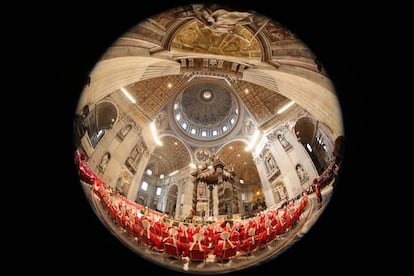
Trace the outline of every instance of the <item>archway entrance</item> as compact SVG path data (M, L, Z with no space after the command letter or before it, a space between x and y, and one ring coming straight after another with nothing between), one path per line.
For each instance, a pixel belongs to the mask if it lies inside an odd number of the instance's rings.
M166 209L166 213L174 217L175 217L176 213L177 200L178 192L178 188L176 185L172 185L168 193L167 200Z
M334 137L330 128L323 123L309 117L303 117L298 119L295 125L295 134L311 158L319 174L326 170L330 163L334 160L337 164L341 161L343 152L343 136Z
M224 195L223 200L224 204L224 208L223 212L225 212L221 215L226 215L229 217L227 218L232 218L233 210L233 193L231 189L229 188L225 188L224 191Z

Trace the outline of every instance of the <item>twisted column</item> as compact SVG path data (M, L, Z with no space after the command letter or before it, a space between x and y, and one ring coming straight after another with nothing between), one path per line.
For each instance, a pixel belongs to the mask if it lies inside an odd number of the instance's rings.
M209 191L209 216L213 216L213 190L214 186L213 185L209 185L208 187Z
M197 194L198 188L198 180L193 181L194 185L193 186L192 205L192 209L196 212L198 197L198 192Z
M219 184L218 187L218 201L219 199L218 208L219 212L218 213L219 215L223 215L225 213L224 202L224 189L223 184Z

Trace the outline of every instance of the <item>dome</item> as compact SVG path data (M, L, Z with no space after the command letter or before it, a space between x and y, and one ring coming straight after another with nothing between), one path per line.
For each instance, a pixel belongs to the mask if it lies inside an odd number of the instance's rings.
M182 93L178 96L174 106L174 117L177 124L186 134L196 138L203 139L218 138L226 134L233 128L237 121L239 112L237 102L230 90L230 88L216 81L204 80L192 83L183 89Z
M342 144L344 132L341 110L335 89L326 71L313 52L297 36L277 22L253 11L234 10L213 5L190 5L172 9L146 19L121 35L102 56L89 75L75 112L74 140L76 145L75 161L82 186L92 209L107 229L124 245L143 259L171 270L200 274L220 274L249 268L273 259L290 247L311 228L329 202L335 186L336 177L342 165ZM167 238L174 238L167 232L170 225L182 232L194 225L208 234L205 259L200 262L192 261L190 252L184 251L177 255L169 255ZM236 235L230 239L235 244L234 255L224 258L220 247L227 242L225 234L222 243L209 229L225 228ZM257 227L257 240L238 236L246 226L258 223L268 227ZM189 249L196 245L189 239L183 239L184 248ZM315 193L315 184L323 194L323 201Z

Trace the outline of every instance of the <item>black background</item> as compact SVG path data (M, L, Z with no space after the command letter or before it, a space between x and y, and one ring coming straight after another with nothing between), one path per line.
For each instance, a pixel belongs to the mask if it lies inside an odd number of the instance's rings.
M335 1L323 4L310 1L305 4L292 1L282 3L261 1L236 1L217 1L232 8L260 13L279 22L301 38L317 56L333 81L342 107L345 130L345 152L343 166L333 198L315 226L296 244L274 260L250 269L236 272L240 275L249 275L253 273L266 273L283 275L309 273L328 276L333 273L355 273L368 265L367 258L372 255L369 239L373 226L369 214L371 210L365 207L369 182L366 173L366 159L370 154L364 137L368 131L367 109L370 105L372 92L365 89L363 85L370 59L372 24L366 17L366 12L360 6L351 3L339 4ZM92 211L85 197L74 168L72 132L74 112L86 78L107 48L123 33L147 17L192 1L166 1L153 0L145 2L139 1L133 4L120 2L102 3L96 5L70 4L62 5L56 19L53 23L58 30L60 67L58 71L61 90L56 91L56 110L58 114L56 126L56 170L59 180L59 197L62 201L60 221L64 230L56 241L57 254L64 254L62 266L68 273L106 273L170 275L176 273L145 261L130 251L109 233Z

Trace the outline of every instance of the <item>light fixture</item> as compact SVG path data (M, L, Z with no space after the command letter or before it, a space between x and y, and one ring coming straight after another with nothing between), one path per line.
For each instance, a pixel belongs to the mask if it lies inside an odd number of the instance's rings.
M159 139L156 131L154 122L151 122L150 125L151 133L156 144L160 146L162 146L162 142Z
M172 176L178 173L179 171L180 170L176 170L172 172L168 175L171 176Z
M277 114L280 114L284 112L289 108L296 102L292 101L288 103L282 107L278 110Z
M245 151L249 151L254 148L254 147L256 143L258 138L259 138L260 133L259 129L258 131L257 129L253 135L253 138L252 139L248 145L245 149Z
M132 95L124 88L122 88L124 87L120 88L121 92L133 103L134 103L135 105L136 101Z

